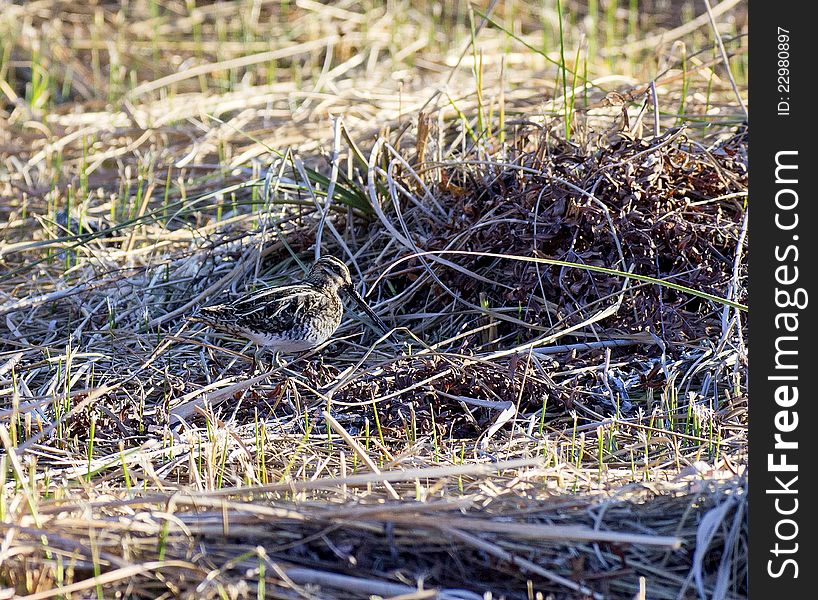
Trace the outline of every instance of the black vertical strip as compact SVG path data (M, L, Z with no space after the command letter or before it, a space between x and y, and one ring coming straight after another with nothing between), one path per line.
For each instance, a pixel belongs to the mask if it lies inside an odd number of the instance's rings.
M818 456L818 432L815 428L816 331L814 314L818 301L814 268L818 258L818 237L814 206L815 151L815 101L808 89L816 74L814 59L818 33L807 9L812 3L786 3L755 0L750 4L749 39L750 90L749 297L750 382L749 408L750 476L749 480L750 550L749 590L753 599L815 597L814 545L818 543L815 514L818 509L813 460Z

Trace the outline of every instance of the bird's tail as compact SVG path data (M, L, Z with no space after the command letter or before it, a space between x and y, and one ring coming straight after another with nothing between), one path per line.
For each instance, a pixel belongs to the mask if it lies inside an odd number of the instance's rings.
M222 328L225 324L226 305L215 305L201 308L187 317L188 321L202 323L215 328Z

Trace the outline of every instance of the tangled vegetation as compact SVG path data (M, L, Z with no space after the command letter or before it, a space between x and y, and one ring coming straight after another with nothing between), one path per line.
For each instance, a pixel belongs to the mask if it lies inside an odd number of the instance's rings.
M43 1L0 5L0 530L0 596L32 598L638 598L746 598L747 240L746 3L576 2L457 4L434 2L96 2ZM298 280L319 253L343 258L373 310L394 330L385 336L352 309L327 346L254 373L252 345L187 320L196 307L264 286Z

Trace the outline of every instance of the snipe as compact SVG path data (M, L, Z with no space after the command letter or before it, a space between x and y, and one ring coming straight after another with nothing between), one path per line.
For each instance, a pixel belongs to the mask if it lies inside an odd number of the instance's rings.
M299 353L315 348L329 339L339 326L344 312L344 307L340 294L346 294L387 334L390 330L357 293L353 286L349 270L343 261L332 256L319 258L312 266L303 283L266 288L238 298L228 303L205 307L192 316L190 320L204 323L217 330L244 337L275 353Z

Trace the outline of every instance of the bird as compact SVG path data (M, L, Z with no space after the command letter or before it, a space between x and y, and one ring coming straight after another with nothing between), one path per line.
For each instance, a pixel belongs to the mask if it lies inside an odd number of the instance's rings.
M216 330L246 338L261 348L271 350L274 354L274 363L279 365L279 354L291 354L304 352L319 346L329 339L340 325L344 311L341 293L353 299L368 317L387 335L391 330L372 310L354 289L349 269L343 261L333 256L329 255L320 258L312 265L302 283L264 288L239 297L229 302L203 307L190 317L190 321L203 323ZM254 356L254 370L257 361Z

